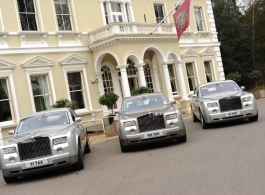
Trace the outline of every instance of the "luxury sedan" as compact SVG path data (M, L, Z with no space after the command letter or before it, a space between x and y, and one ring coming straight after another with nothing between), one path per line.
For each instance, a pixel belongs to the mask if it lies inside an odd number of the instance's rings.
M21 119L15 131L9 131L9 134L14 136L0 146L0 160L3 177L6 183L10 183L16 181L19 176L34 174L52 169L60 168L67 166L72 165L75 170L80 170L84 168L84 164L82 158L84 153L90 153L90 146L87 134L87 128L82 125L81 118L77 116L73 110L66 108L59 109L55 109L39 112Z
M226 81L211 82L197 86L192 97L191 106L192 117L194 122L200 121L203 129L208 128L210 123L215 123L241 119L246 119L246 118L250 121L258 121L258 111L256 101L254 96L250 93L242 91L246 88L244 87L239 87L234 81L230 80L224 80Z
M151 93L147 94L142 94L130 97L124 98L122 102L122 106L119 115L117 126L119 134L119 139L121 151L124 152L131 150L131 146L144 144L153 142L157 142L174 139L180 142L186 142L186 131L183 119L182 114L179 109L173 106L175 101L170 102L163 93Z

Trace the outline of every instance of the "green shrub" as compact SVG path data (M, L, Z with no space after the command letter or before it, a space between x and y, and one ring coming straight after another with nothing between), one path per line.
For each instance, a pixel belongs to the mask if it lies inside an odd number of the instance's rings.
M255 86L257 89L257 81L263 77L263 75L261 71L257 70L253 70L250 74L249 72L248 78L254 81L255 81Z
M109 92L107 93L103 94L105 95L100 96L99 101L100 104L104 106L107 106L110 110L111 108L112 114L113 116L113 110L114 106L117 101L119 97L118 95L113 92Z
M233 72L229 73L226 77L226 80L232 80L236 82L237 83L241 81L241 75L237 72Z
M132 95L136 95L146 93L151 93L151 92L150 88L146 87L147 86L144 86L140 87L136 89L131 92Z
M69 99L62 98L60 99L54 102L56 103L51 106L53 108L63 108L65 107L70 108L74 110L77 108L76 103L77 102L71 101L67 100Z

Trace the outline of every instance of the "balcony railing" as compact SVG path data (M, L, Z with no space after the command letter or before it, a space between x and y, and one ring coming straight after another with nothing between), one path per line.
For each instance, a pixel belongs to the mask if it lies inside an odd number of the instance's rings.
M89 38L90 40L90 44L92 44L103 39L116 35L140 34L147 35L151 33L155 28L157 24L145 23L112 23L108 25L88 33ZM176 30L174 25L172 24L162 24L152 33L155 34L176 34Z

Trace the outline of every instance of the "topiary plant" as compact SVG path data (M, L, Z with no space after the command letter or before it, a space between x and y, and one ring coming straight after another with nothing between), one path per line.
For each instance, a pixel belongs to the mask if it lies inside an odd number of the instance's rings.
M107 106L110 110L111 108L112 116L113 114L113 110L114 106L117 101L119 97L118 95L113 92L108 92L104 94L105 95L100 96L99 101L100 104L104 106Z
M136 89L131 92L132 95L136 95L146 93L151 93L151 89L146 86L141 86L143 87L140 87Z
M75 110L77 108L76 103L77 102L71 101L67 100L69 99L62 98L60 99L54 102L56 103L52 105L51 108L65 108L63 107L72 108L70 109Z

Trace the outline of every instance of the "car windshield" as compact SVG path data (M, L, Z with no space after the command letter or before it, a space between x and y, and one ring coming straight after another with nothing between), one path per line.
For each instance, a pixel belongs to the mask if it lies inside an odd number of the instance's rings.
M234 82L221 82L219 83L215 83L207 85L201 86L200 89L201 97L209 96L218 94L229 93L235 93L240 91L240 89L236 83Z
M43 113L45 114L36 115L26 118L20 121L17 133L22 133L26 132L35 131L38 129L52 126L69 124L70 123L68 115L69 114L65 111L55 111L57 112Z
M154 94L152 95L145 95L131 98L123 100L123 112L134 112L141 111L149 109L162 109L170 104L163 94Z

